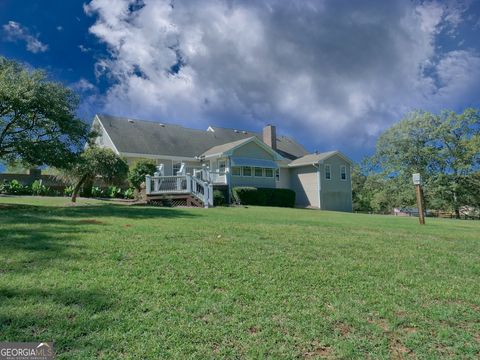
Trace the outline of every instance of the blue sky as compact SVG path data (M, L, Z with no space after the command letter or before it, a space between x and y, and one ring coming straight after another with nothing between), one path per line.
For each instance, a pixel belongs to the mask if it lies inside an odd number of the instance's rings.
M83 0L62 0L34 1L0 0L0 55L48 70L52 77L75 89L83 97L79 115L89 122L95 112L176 123L197 128L213 125L258 131L265 123L276 123L279 132L294 136L311 151L342 150L356 161L373 152L376 137L413 108L437 111L446 107L459 111L468 106L480 107L480 1L308 1L243 1Z

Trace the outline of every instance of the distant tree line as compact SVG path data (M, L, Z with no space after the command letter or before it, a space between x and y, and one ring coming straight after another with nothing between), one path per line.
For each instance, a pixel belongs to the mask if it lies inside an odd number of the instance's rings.
M415 206L415 196L412 183L412 173L420 173L423 180L424 195L427 208L431 209L451 211L458 217L463 206L480 208L480 113L478 109L468 108L459 114L448 110L443 111L439 114L421 111L413 112L384 132L378 139L374 155L366 159L358 166L354 168L352 178L354 209L358 211L389 213L395 207Z

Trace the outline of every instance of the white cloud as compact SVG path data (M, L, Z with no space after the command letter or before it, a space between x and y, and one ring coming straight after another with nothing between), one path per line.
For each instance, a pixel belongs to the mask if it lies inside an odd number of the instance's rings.
M92 49L84 46L85 45L80 44L79 46L78 44L78 49L79 47L80 51L84 53L92 51L90 50Z
M406 1L371 2L265 1L188 1L176 2L152 0L94 0L85 6L86 13L98 18L89 31L108 46L110 57L99 60L96 66L96 76L106 75L115 82L106 93L104 111L114 114L156 119L201 127L213 124L257 129L267 122L275 122L281 130L298 136L322 150L333 147L358 148L367 144L382 130L409 110L416 108L435 109L456 105L460 98L454 92L465 94L477 85L465 78L466 74L476 74L478 55L468 51L440 54L435 43L438 33L458 28L465 7L450 7L446 3L424 2L419 5Z
M57 31L62 31L63 29L63 27L59 25L59 26L56 27Z
M38 35L35 36L30 33L29 29L23 26L19 23L14 21L10 21L6 24L2 26L5 34L5 40L15 42L19 40L25 41L27 50L33 53L39 53L44 52L48 50L48 45L44 44L38 39Z

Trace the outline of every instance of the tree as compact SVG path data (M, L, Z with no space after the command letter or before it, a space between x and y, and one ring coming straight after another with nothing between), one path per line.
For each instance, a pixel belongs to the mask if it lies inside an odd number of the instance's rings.
M157 171L155 162L153 160L143 159L136 162L136 163L129 172L128 178L132 186L138 191L140 191L141 184L145 181L145 175L153 175Z
M74 92L61 84L47 80L47 75L42 71L29 71L22 64L0 57L0 159L6 162L21 162L34 165L50 165L63 168L71 165L89 137L88 126L74 115L78 105L78 98Z
M73 191L72 198L72 202L75 202L82 185L95 179L95 177L100 176L106 183L120 184L126 180L128 172L128 167L127 163L110 149L94 147L89 147L81 154L76 165L74 167L69 173L76 179L76 184Z
M477 171L480 164L480 111L475 109L466 109L463 113L457 114L452 111L444 111L437 115L431 113L418 111L410 113L407 117L383 133L378 139L375 154L370 160L376 173L380 174L386 179L391 179L397 188L390 190L390 198L402 199L409 202L414 200L409 195L411 187L411 174L417 172L421 174L424 182L425 196L429 202L438 206L451 208L459 217L459 208L463 205L469 205L473 198L472 193L474 177L472 175ZM410 190L406 194L405 189Z

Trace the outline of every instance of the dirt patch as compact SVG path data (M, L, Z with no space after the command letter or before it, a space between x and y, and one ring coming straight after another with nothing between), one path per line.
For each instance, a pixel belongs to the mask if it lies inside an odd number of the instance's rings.
M124 227L127 228L132 227L132 225L130 224L125 224Z
M84 220L80 220L79 223L84 224L90 224L101 225L105 225L105 223L101 221L94 219L82 219Z
M248 332L252 335L253 335L257 334L259 330L257 329L259 328L254 327L250 327L248 330Z
M393 339L390 341L390 345L391 359L399 360L408 358L411 351L406 347L397 339Z
M409 334L413 334L417 332L417 329L413 327L403 327L402 329L405 333Z
M350 334L352 330L352 329L349 325L342 322L338 322L335 327L338 332L344 337Z
M333 353L332 349L328 346L317 346L314 350L310 351L307 351L303 353L303 358L306 359L320 358L329 359L333 358Z
M368 319L368 321L370 324L374 324L381 328L384 332L389 332L390 330L388 323L385 319L379 318L381 319L371 319L372 318Z

